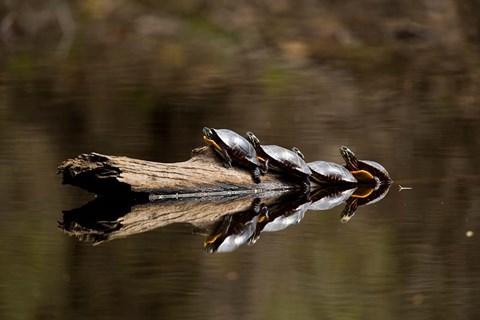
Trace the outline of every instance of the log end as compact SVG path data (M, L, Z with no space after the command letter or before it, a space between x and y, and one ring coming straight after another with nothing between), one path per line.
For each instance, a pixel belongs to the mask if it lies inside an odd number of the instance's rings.
M68 184L80 187L90 192L107 195L111 194L120 193L125 194L131 192L131 186L118 180L122 173L121 169L109 163L109 157L96 153L91 153L89 154L82 154L75 158L64 161L58 168L58 174L62 174L63 180L62 184Z

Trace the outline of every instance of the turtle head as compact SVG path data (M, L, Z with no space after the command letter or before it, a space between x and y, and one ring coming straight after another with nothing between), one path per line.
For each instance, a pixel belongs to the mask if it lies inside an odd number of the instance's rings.
M256 147L260 145L260 142L258 138L251 132L248 132L246 133L247 137L251 143L252 143L254 147Z
M304 155L297 147L293 147L292 150L294 152L301 158L304 160L305 160L305 156Z
M341 223L346 223L352 218L356 211L358 207L358 199L354 199L353 201L347 203L341 214Z
M209 139L212 140L214 135L213 132L213 130L207 127L204 127L203 130L204 137Z
M219 142L218 141L219 139L216 133L213 129L206 127L204 127L203 130L203 134L204 134L203 138L206 143L211 145L216 149L220 151L223 149L218 144Z
M355 155L349 148L345 146L341 146L340 149L340 153L347 165L352 166L356 168L357 160L356 156Z

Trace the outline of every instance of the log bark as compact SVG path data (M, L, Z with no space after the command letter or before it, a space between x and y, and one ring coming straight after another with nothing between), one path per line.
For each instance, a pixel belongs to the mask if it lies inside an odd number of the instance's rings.
M253 181L250 171L241 167L225 168L219 158L210 147L200 147L193 150L191 159L185 162L169 163L163 163L134 159L126 157L105 155L94 153L80 155L61 164L58 169L63 176L63 183L77 186L99 195L111 196L121 194L128 194L145 201L162 199L200 197L208 195L226 195L248 193L260 193L266 191L291 189L300 187L297 183L287 180L284 176L271 172L262 177L261 183L257 184Z

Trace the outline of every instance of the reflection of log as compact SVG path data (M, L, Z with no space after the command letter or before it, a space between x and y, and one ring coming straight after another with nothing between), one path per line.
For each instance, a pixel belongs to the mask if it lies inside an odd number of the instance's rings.
M64 212L64 217L59 227L67 234L82 240L96 243L113 239L126 237L135 234L145 232L174 223L188 223L199 229L207 229L217 220L223 216L246 210L251 207L255 197L250 195L247 196L211 197L190 199L168 200L135 205L120 202L114 198L98 198L82 207ZM268 204L276 200L283 192L269 192L261 194L263 203Z
M109 195L121 193L132 193L141 198L152 194L163 195L162 199L169 198L197 197L209 194L226 195L230 194L255 193L264 190L276 190L296 187L276 173L269 173L262 177L261 184L255 184L249 171L245 169L236 167L225 169L218 158L209 147L201 147L192 151L192 157L189 161L174 163L162 163L140 160L124 157L103 155L94 153L81 155L76 158L65 161L59 168L59 173L63 173L63 182L80 187L92 192L102 195Z

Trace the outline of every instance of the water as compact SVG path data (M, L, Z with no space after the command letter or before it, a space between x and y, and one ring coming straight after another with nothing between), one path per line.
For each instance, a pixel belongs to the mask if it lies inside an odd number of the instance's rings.
M310 11L303 7L291 17L288 2L277 7L272 3L258 16L270 18L254 22L258 8L249 8L253 21L236 20L230 8L204 7L202 13L192 15L188 5L157 5L152 14L145 4L119 8L112 4L76 6L59 0L56 12L42 15L52 3L33 8L29 20L16 19L11 30L3 19L0 83L0 319L9 319L394 319L477 319L480 290L480 171L479 56L471 21L440 7L430 8L434 13L420 17L405 8L397 14L417 18L426 29L396 20L386 28L372 29L371 17L345 17L350 5L322 5ZM307 210L300 222L277 232L263 232L255 245L243 245L231 253L205 253L206 225L170 224L95 244L65 234L57 225L64 219L63 212L78 208L95 199L87 192L63 184L55 169L65 160L90 151L163 162L188 160L191 150L203 144L201 129L205 126L253 132L267 143L299 147L309 160L342 161L337 148L347 144L360 158L377 161L387 168L394 181L388 194L379 202L359 208L348 223L340 223L342 205L327 211ZM396 27L414 31L411 40L389 38ZM27 13L8 3L12 20ZM69 11L77 26L69 30ZM413 189L398 191L399 184ZM384 39L377 34L380 29L386 33ZM254 32L247 26L258 24Z

